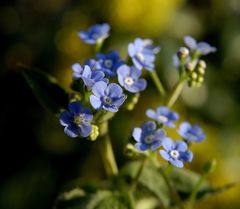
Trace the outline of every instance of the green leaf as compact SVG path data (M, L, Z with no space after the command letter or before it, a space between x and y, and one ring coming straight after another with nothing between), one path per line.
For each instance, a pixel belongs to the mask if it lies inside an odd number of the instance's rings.
M62 109L67 109L68 103L68 94L63 88L59 86L55 78L49 75L37 70L29 69L28 67L21 65L18 66L23 69L23 75L32 90L39 101L45 108L49 110L55 114L59 114Z
M118 192L103 190L98 191L94 193L88 193L80 188L76 188L68 192L64 192L64 193L60 195L55 205L54 209L134 209L131 202L130 198L125 194L121 194Z

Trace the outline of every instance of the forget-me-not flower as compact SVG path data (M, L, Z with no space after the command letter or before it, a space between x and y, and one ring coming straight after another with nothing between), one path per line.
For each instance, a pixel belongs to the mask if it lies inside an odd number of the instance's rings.
M175 142L170 138L165 138L162 143L162 147L163 146L165 150L160 150L160 155L166 160L176 167L178 167L182 168L184 165L182 161L189 162L191 162L193 158L193 154L192 152L188 150L188 146L187 145L184 141L180 141L180 140Z
M187 122L183 122L180 126L179 130L178 131L178 132L184 139L188 141L199 142L203 141L206 137L206 136L203 131L201 127L197 125L191 125L191 124Z
M135 127L137 128L134 128L132 135L134 139L135 139L137 143L135 145L136 148L141 151L144 151L148 149L155 150L159 147L161 146L162 142L166 136L166 132L162 129L157 129L156 131L156 125L154 122L150 121L149 121L145 123L144 123L141 128Z
M205 42L198 42L193 38L190 36L185 36L184 39L184 43L192 50L190 51L196 52L202 55L206 55L210 53L216 52L217 49L209 44Z
M177 112L175 112L171 111L168 107L163 106L159 106L155 111L151 109L149 109L146 111L146 115L150 118L156 121L160 124L162 124L168 127L172 127L171 128L175 127L175 124L173 122L179 119L179 116Z
M68 136L73 138L78 136L85 137L89 136L91 132L92 128L91 122L93 118L93 116L89 108L87 108L83 107L81 103L77 101L78 102L73 102L69 103L69 110L70 111L66 110L60 114L60 121L61 125L65 127L64 131Z
M100 65L99 68L99 70L103 71L106 75L110 77L114 77L115 75L116 69L124 63L121 59L119 54L115 51L110 51L109 53L105 55L106 54L98 53L96 56Z
M159 52L160 48L160 47L153 46L152 41L153 40L148 39L144 39L136 38L134 42L129 44L128 47L128 53L130 57L131 57L134 64L137 68L141 70L143 68L144 68L151 71L152 70L154 69L154 62L156 57L155 54Z
M118 84L112 83L108 85L104 82L102 81L98 81L100 82L95 83L93 87L92 88L93 95L90 96L90 102L94 109L104 109L111 112L117 112L119 107L122 105L126 98L126 97L123 93L122 89Z
M72 66L73 72L73 78L76 79L82 79L86 87L87 86L88 88L92 88L92 87L95 83L99 81L103 81L107 83L108 83L108 79L106 77L105 79L105 74L101 71L95 70L91 70L91 68L87 65L84 66L84 69L81 65L77 63Z
M136 93L142 91L146 88L147 83L145 79L139 79L141 75L142 71L133 66L131 67L130 67L126 65L122 65L117 69L118 81L120 85L124 87L127 91L134 93Z
M101 69L101 66L97 60L93 59L89 59L85 61L84 64L84 65L88 65L92 70L97 70Z
M86 31L80 31L78 34L81 39L86 43L91 44L95 44L101 42L109 36L109 32L110 28L109 24L105 23L101 24L97 24L92 26Z

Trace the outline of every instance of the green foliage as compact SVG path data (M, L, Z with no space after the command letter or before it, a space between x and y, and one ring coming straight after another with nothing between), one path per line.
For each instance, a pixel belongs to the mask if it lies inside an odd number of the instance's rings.
M133 209L133 207L130 199L127 195L114 191L101 190L96 192L97 193L89 193L79 188L76 188L68 192L66 192L60 195L58 199L54 208L55 209Z
M68 103L68 93L61 87L59 85L54 77L40 71L31 69L25 66L21 65L18 67L23 68L23 75L29 85L33 91L36 97L43 106L47 109L55 114L57 114L63 109L67 109Z

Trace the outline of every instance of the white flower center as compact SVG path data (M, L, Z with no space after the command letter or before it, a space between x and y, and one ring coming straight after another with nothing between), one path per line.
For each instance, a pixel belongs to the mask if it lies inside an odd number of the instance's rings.
M169 119L165 116L162 115L158 116L158 119L160 123L166 123L168 120Z
M145 137L144 141L146 142L144 143L151 144L152 143L154 139L152 135L148 135L150 136Z
M106 104L110 105L112 102L111 98L110 98L106 96L105 95L103 99Z
M113 64L114 63L110 60L106 60L105 59L104 64L106 68L111 68Z
M124 83L129 86L130 86L134 84L134 81L132 77L127 77L124 79Z
M74 122L76 125L80 125L83 121L83 117L81 115L79 116L75 116L74 118Z
M179 156L179 152L176 150L172 150L170 153L171 157L177 159Z
M137 57L140 61L144 61L145 60L144 55L140 52L139 51L136 55Z

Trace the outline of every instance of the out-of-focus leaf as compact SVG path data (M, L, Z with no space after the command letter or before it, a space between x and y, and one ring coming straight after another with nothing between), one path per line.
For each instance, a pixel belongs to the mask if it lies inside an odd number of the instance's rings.
M134 209L129 198L126 194L121 194L117 192L110 191L104 190L97 191L96 193L88 193L83 190L79 188L76 188L68 192L66 192L60 195L55 205L54 209Z
M57 114L63 109L67 109L68 103L68 94L63 88L59 86L55 78L47 74L37 70L30 69L30 68L23 65L19 65L20 68L23 69L23 75L30 87L41 104L46 108L55 114Z

